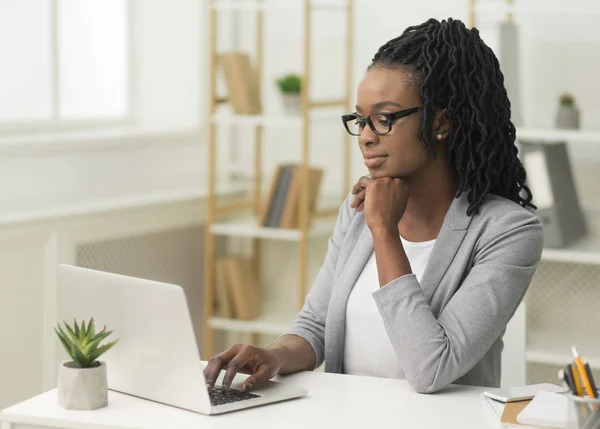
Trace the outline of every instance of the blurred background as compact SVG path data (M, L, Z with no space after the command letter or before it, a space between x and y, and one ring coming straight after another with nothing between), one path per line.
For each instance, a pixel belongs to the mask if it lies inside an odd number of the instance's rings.
M290 325L323 260L339 205L356 179L366 173L355 140L346 135L339 115L352 112L357 84L379 46L429 17L458 19L479 29L483 39L498 54L511 100L521 154L544 226L546 242L543 258L523 305L507 333L503 384L558 382L556 372L570 360L570 344L576 344L594 370L600 369L600 342L594 328L599 325L600 279L600 79L596 78L600 62L600 0L423 0L418 2L375 0L0 0L0 408L55 386L57 364L64 358L52 329L62 314L56 298L56 264L67 263L178 284L185 289L202 357L206 359L236 340L266 345Z

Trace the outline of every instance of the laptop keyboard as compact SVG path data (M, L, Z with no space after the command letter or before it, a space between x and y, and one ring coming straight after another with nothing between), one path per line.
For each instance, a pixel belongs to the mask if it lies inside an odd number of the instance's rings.
M213 390L209 390L209 394L212 406L227 404L237 402L254 398L260 397L261 396L252 393L244 392L237 390L233 389L223 392L221 386L215 385Z

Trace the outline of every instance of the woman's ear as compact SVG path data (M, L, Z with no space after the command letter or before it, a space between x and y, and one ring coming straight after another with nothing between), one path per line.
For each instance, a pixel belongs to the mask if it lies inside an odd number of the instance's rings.
M447 112L446 108L437 111L434 121L433 127L434 135L435 140L443 140L447 138L450 130L450 121Z

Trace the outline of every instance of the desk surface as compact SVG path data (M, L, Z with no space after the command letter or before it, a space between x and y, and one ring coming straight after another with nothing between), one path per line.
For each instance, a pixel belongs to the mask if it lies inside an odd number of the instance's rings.
M311 372L279 378L280 381L306 387L309 392L308 397L215 416L205 416L109 391L109 407L93 411L67 411L58 407L55 389L3 410L0 420L43 427L63 428L127 429L204 428L264 429L278 425L284 428L388 427L423 428L470 429L499 428L500 424L481 397L482 388L459 386L454 386L432 395L416 394L404 380L383 379Z

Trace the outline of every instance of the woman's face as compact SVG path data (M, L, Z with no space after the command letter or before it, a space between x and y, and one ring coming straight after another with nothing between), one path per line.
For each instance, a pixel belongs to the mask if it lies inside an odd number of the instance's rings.
M398 119L394 121L388 134L384 135L375 134L366 123L358 139L360 148L367 167L372 178L391 177L409 179L425 169L433 159L424 149L418 137L418 132L420 124L421 111L417 111L409 115ZM410 75L400 70L387 68L381 66L370 69L363 78L358 88L356 112L363 117L380 112L390 113L421 106L421 100L418 86ZM377 117L371 117L373 122L377 121Z

